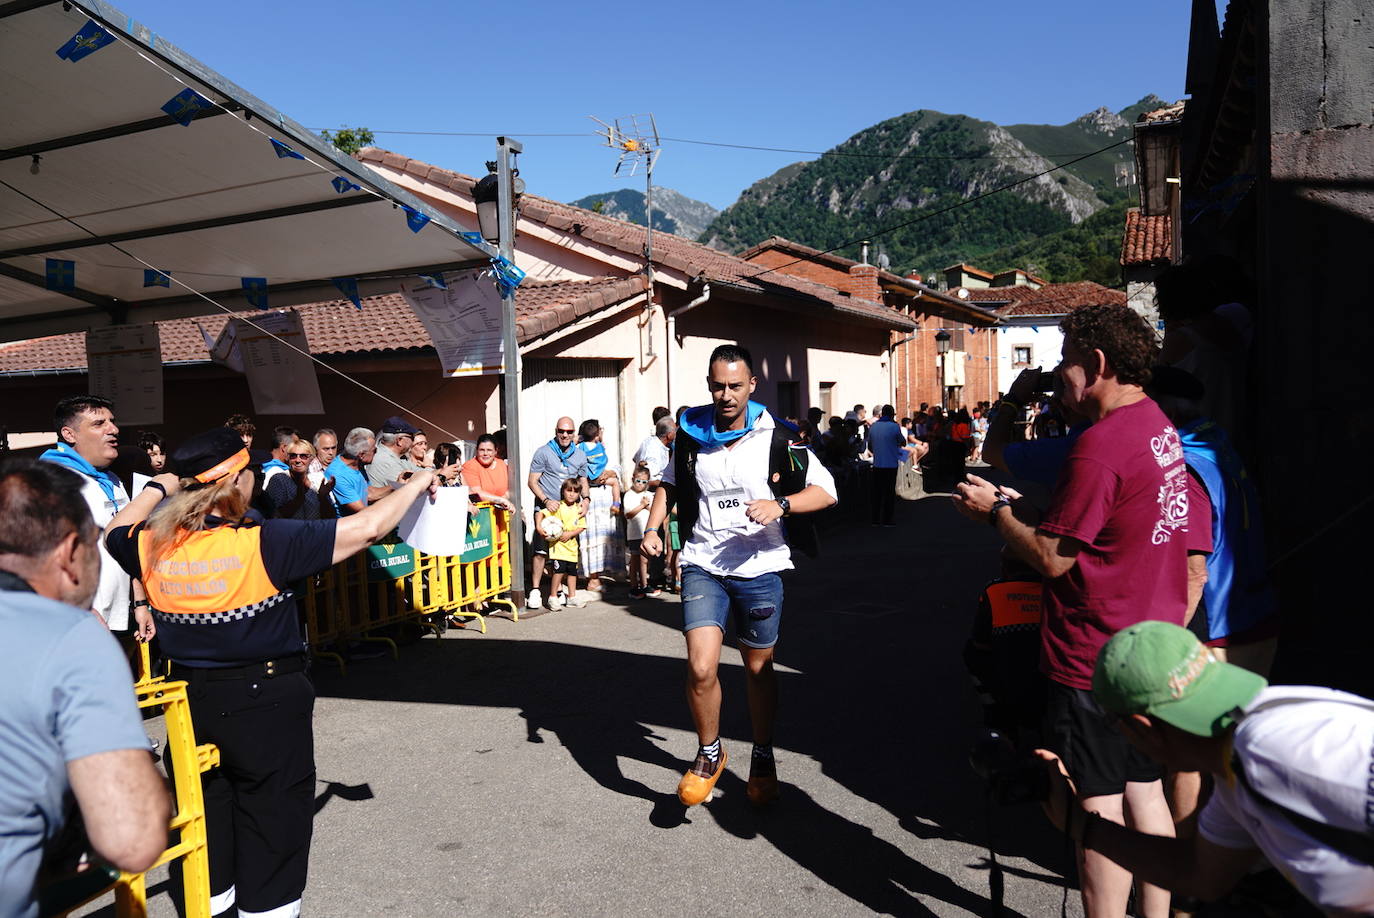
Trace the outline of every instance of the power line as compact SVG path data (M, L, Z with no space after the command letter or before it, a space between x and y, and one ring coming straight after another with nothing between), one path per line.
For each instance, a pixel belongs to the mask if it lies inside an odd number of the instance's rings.
M1134 138L1127 138L1037 173L997 187L983 193L937 210L922 214L909 220L869 232L855 239L844 242L822 251L817 254L828 254L859 243L872 240L895 231L939 216L1047 175L1095 155L1131 142ZM749 280L810 259L808 256L795 259L739 278L743 280Z
M991 159L1048 159L1094 155L1102 150L1086 154L1080 152L1054 153L992 154L951 154L947 155L911 153L891 154L852 152L833 149L824 151L722 142L687 138L661 137L662 141L723 148L807 155L886 160L906 159L938 161L953 161ZM464 132L369 129L371 133L416 136L476 137L489 138L495 136L534 137L589 137L598 135L590 133L480 132ZM313 129L317 132L337 129Z

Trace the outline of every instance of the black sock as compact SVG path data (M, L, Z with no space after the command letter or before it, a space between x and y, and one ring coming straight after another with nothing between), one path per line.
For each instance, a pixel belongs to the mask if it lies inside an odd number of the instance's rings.
M773 747L771 742L762 745L757 743L753 744L752 758L756 760L765 760L770 762L774 759Z
M719 737L713 743L706 745L700 745L698 754L706 757L713 762L719 762L721 755L721 745Z

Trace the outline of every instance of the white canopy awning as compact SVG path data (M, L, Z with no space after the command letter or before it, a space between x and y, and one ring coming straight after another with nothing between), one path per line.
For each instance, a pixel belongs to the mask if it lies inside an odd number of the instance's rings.
M270 307L341 298L332 277L358 278L361 295L395 291L399 277L484 264L495 250L460 237L462 228L232 83L100 0L0 0L0 341L220 311L193 289L234 310L248 309L242 278L267 278ZM92 19L114 39L73 62L57 54ZM212 103L184 127L161 108L188 87ZM72 262L71 289L49 289L48 259ZM145 286L145 263L172 276L170 287ZM406 206L431 219L418 233L408 228ZM271 138L305 158L278 157Z

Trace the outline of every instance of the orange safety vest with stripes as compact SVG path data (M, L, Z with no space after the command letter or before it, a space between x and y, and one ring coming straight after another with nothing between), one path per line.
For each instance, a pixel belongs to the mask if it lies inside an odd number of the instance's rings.
M1031 581L1007 581L990 584L985 591L991 618L991 627L993 635L1040 628L1042 612L1042 584Z
M158 636L165 655L177 662L193 666L233 666L301 653L304 648L292 593L278 588L267 573L261 550L262 528L255 524L239 525L227 524L190 534L160 559L149 564L148 551L151 535L146 529L139 530L139 559L148 600L158 627Z

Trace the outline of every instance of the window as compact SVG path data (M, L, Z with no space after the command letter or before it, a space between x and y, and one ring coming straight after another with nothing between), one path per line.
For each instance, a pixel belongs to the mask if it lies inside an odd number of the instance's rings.
M965 345L965 329L960 326L951 329L951 350L962 352L966 350Z
M833 405L833 390L836 382L826 382L824 381L819 383L819 405L827 422L829 417L834 416Z
M1030 345L1025 345L1021 346L1014 346L1012 361L1014 366L1030 366L1032 359L1032 349Z

